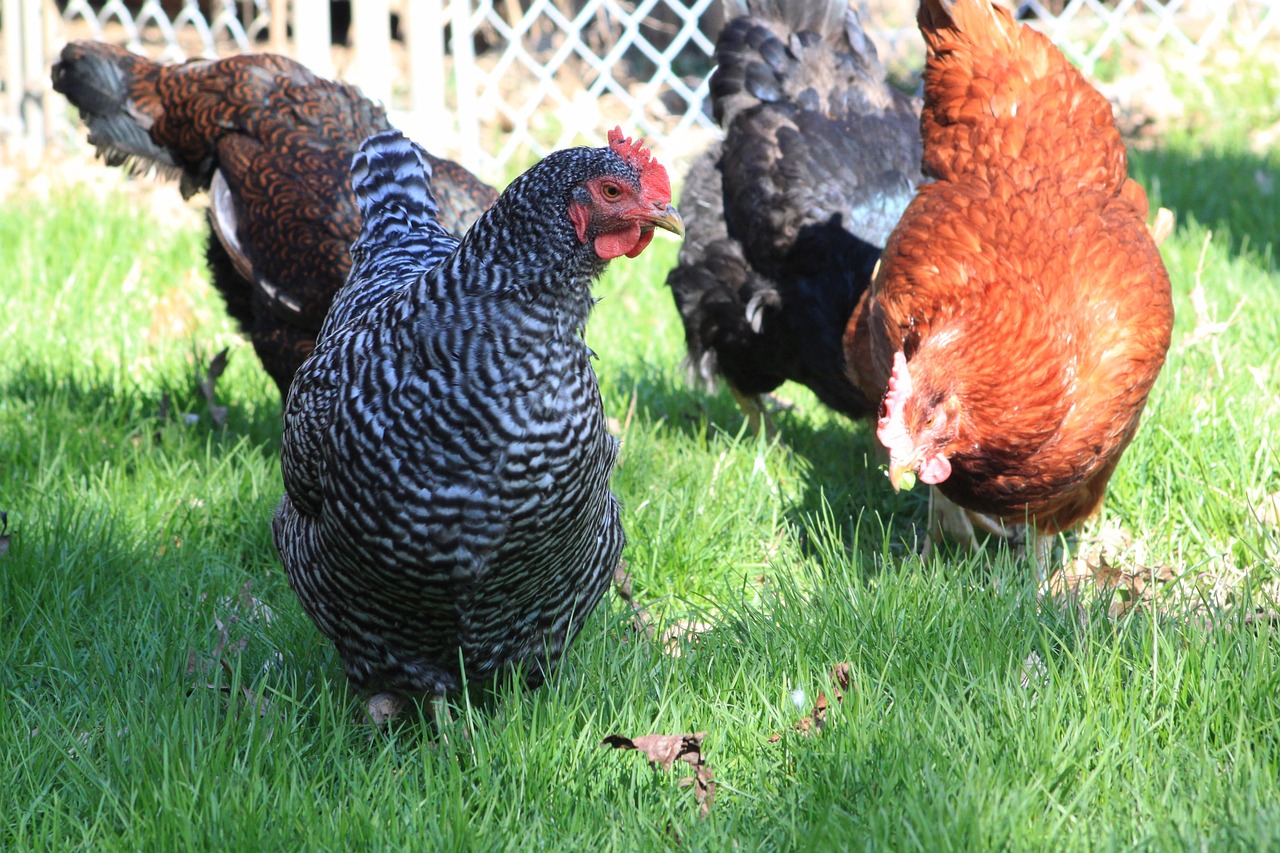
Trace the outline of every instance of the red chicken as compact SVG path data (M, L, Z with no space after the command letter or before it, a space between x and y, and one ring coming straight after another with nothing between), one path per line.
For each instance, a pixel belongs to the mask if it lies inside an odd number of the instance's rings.
M921 186L889 240L871 288L846 327L845 348L851 377L865 392L882 398L877 434L889 453L889 474L895 489L922 479L961 507L1013 522L1030 522L1032 530L1051 537L1095 513L1120 457L1131 441L1169 345L1173 315L1170 281L1146 222L1146 193L1127 176L1127 156L1108 103L1042 34L1015 22L1009 13L985 0L924 0L917 17L928 48L922 120L925 171L935 182ZM1044 565L1046 537L1036 557Z
M390 128L385 111L351 86L323 79L287 57L259 54L165 66L106 43L86 41L67 44L52 71L53 86L79 109L94 143L108 164L177 173L185 197L210 189L208 262L214 284L284 397L294 373L312 349L317 332L351 265L348 249L359 233L360 222L349 173L353 156L364 138ZM443 226L458 236L496 199L496 192L456 163L428 156Z

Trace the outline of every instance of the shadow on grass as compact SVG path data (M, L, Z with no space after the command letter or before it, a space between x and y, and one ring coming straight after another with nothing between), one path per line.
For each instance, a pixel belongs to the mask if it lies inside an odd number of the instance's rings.
M237 399L235 388L219 387L217 402L227 408L226 422L220 426L214 423L208 402L201 392L194 375L181 382L167 376L145 385L125 376L104 370L86 374L59 371L47 363L27 362L10 367L0 381L0 399L18 400L45 413L64 412L70 421L80 421L91 415L95 425L155 432L158 436L167 425L186 423L219 441L238 440L243 437L273 453L278 453L281 433L281 408L279 402L271 399Z
M914 541L916 526L923 523L927 509L927 495L923 489L895 495L884 476L882 453L869 422L855 422L830 413L808 395L794 406L774 413L780 447L775 451L790 454L799 461L800 475L784 515L796 531L805 553L821 562L848 559L856 552L862 564L878 565L889 544L905 556L909 549L904 543ZM695 443L755 441L745 425L745 417L726 390L713 395L692 389L666 371L641 367L621 370L609 382L614 391L605 402L611 416L622 420L633 396L637 414ZM832 548L833 536L841 543ZM791 385L779 390L785 396Z
M1275 272L1275 243L1280 234L1280 157L1259 155L1245 150L1192 152L1172 146L1130 151L1130 176L1147 189L1153 208L1158 205L1170 208L1176 214L1178 228L1185 228L1192 219L1228 240L1232 255L1246 255L1261 261L1271 272Z

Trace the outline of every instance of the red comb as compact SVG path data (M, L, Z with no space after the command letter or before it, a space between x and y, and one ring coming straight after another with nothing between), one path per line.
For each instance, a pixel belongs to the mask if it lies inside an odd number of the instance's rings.
M900 350L895 352L892 372L888 384L888 389L883 401L884 415L877 420L877 436L883 445L891 451L898 450L910 450L912 440L906 430L904 410L906 401L914 392L912 380L904 353Z
M633 140L624 136L619 125L608 133L609 147L629 165L640 174L640 181L648 199L665 204L670 203L671 197L670 182L665 168L653 158L650 150L643 146L643 139Z
M643 146L643 139L633 140L624 136L619 125L608 133L609 146L622 158L639 171L643 171L653 160L650 150Z

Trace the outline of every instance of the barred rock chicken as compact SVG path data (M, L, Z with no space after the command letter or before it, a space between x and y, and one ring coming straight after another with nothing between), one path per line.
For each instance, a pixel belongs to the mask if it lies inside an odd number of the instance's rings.
M811 388L825 404L854 418L872 415L880 395L868 397L845 372L842 339L845 324L866 287L883 245L921 179L918 102L888 84L874 48L845 0L749 0L719 36L711 92L714 113L725 139L692 164L680 201L689 228L678 263L667 278L685 326L691 376L711 386L721 374L757 430L762 416L758 397L793 379Z
M314 352L297 374L286 404L282 462L286 492L272 526L275 543L301 604L335 646L355 687L395 695L435 695L492 677L504 666L523 664L529 685L540 683L601 597L617 566L624 540L617 502L607 487L618 444L608 433L583 328L593 301L589 288L611 258L640 255L658 227L681 233L666 172L645 149L614 129L603 149L578 148L553 153L516 180L459 242L442 229L428 183L429 164L423 151L394 132L372 137L361 149L352 171L363 224L349 281L339 293Z
M214 284L284 397L295 371L310 352L333 297L346 278L350 263L348 251L360 228L350 177L351 160L362 139L391 127L383 110L351 86L319 78L294 61L278 55L258 54L165 66L106 43L84 41L67 44L52 71L53 86L79 109L93 143L108 164L177 173L184 197L210 189L208 263ZM457 164L429 156L444 227L459 236L495 198L495 192Z
M889 452L890 478L895 488L922 479L959 506L1014 522L1028 521L1039 535L1038 568L1046 569L1048 538L1075 525L1099 508L1109 479L1132 438L1169 346L1173 316L1170 281L1146 223L1146 193L1127 176L1127 156L1108 103L1042 34L1015 22L1007 11L984 0L923 0L917 17L928 48L922 120L925 171L935 182L922 186L887 243L875 281L845 332L850 375L867 395L883 395L877 435Z

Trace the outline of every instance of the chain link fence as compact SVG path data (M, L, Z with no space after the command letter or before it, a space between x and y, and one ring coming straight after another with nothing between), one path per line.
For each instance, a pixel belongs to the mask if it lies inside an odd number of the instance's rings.
M595 142L615 123L660 145L673 160L702 146L713 125L703 108L714 43L726 13L720 0L262 0L0 0L0 24L4 29L3 128L10 149L37 158L50 138L73 134L70 114L48 87L48 66L63 42L76 38L103 38L165 60L269 49L292 54L321 73L350 80L389 105L397 122L418 139L496 181L548 151L583 140ZM1015 5L1019 16L1048 33L1087 74L1115 77L1157 59L1162 67L1194 68L1218 51L1253 52L1280 38L1280 0L1025 0ZM906 0L854 0L889 66L909 72L921 63L923 48L914 26L914 3Z

